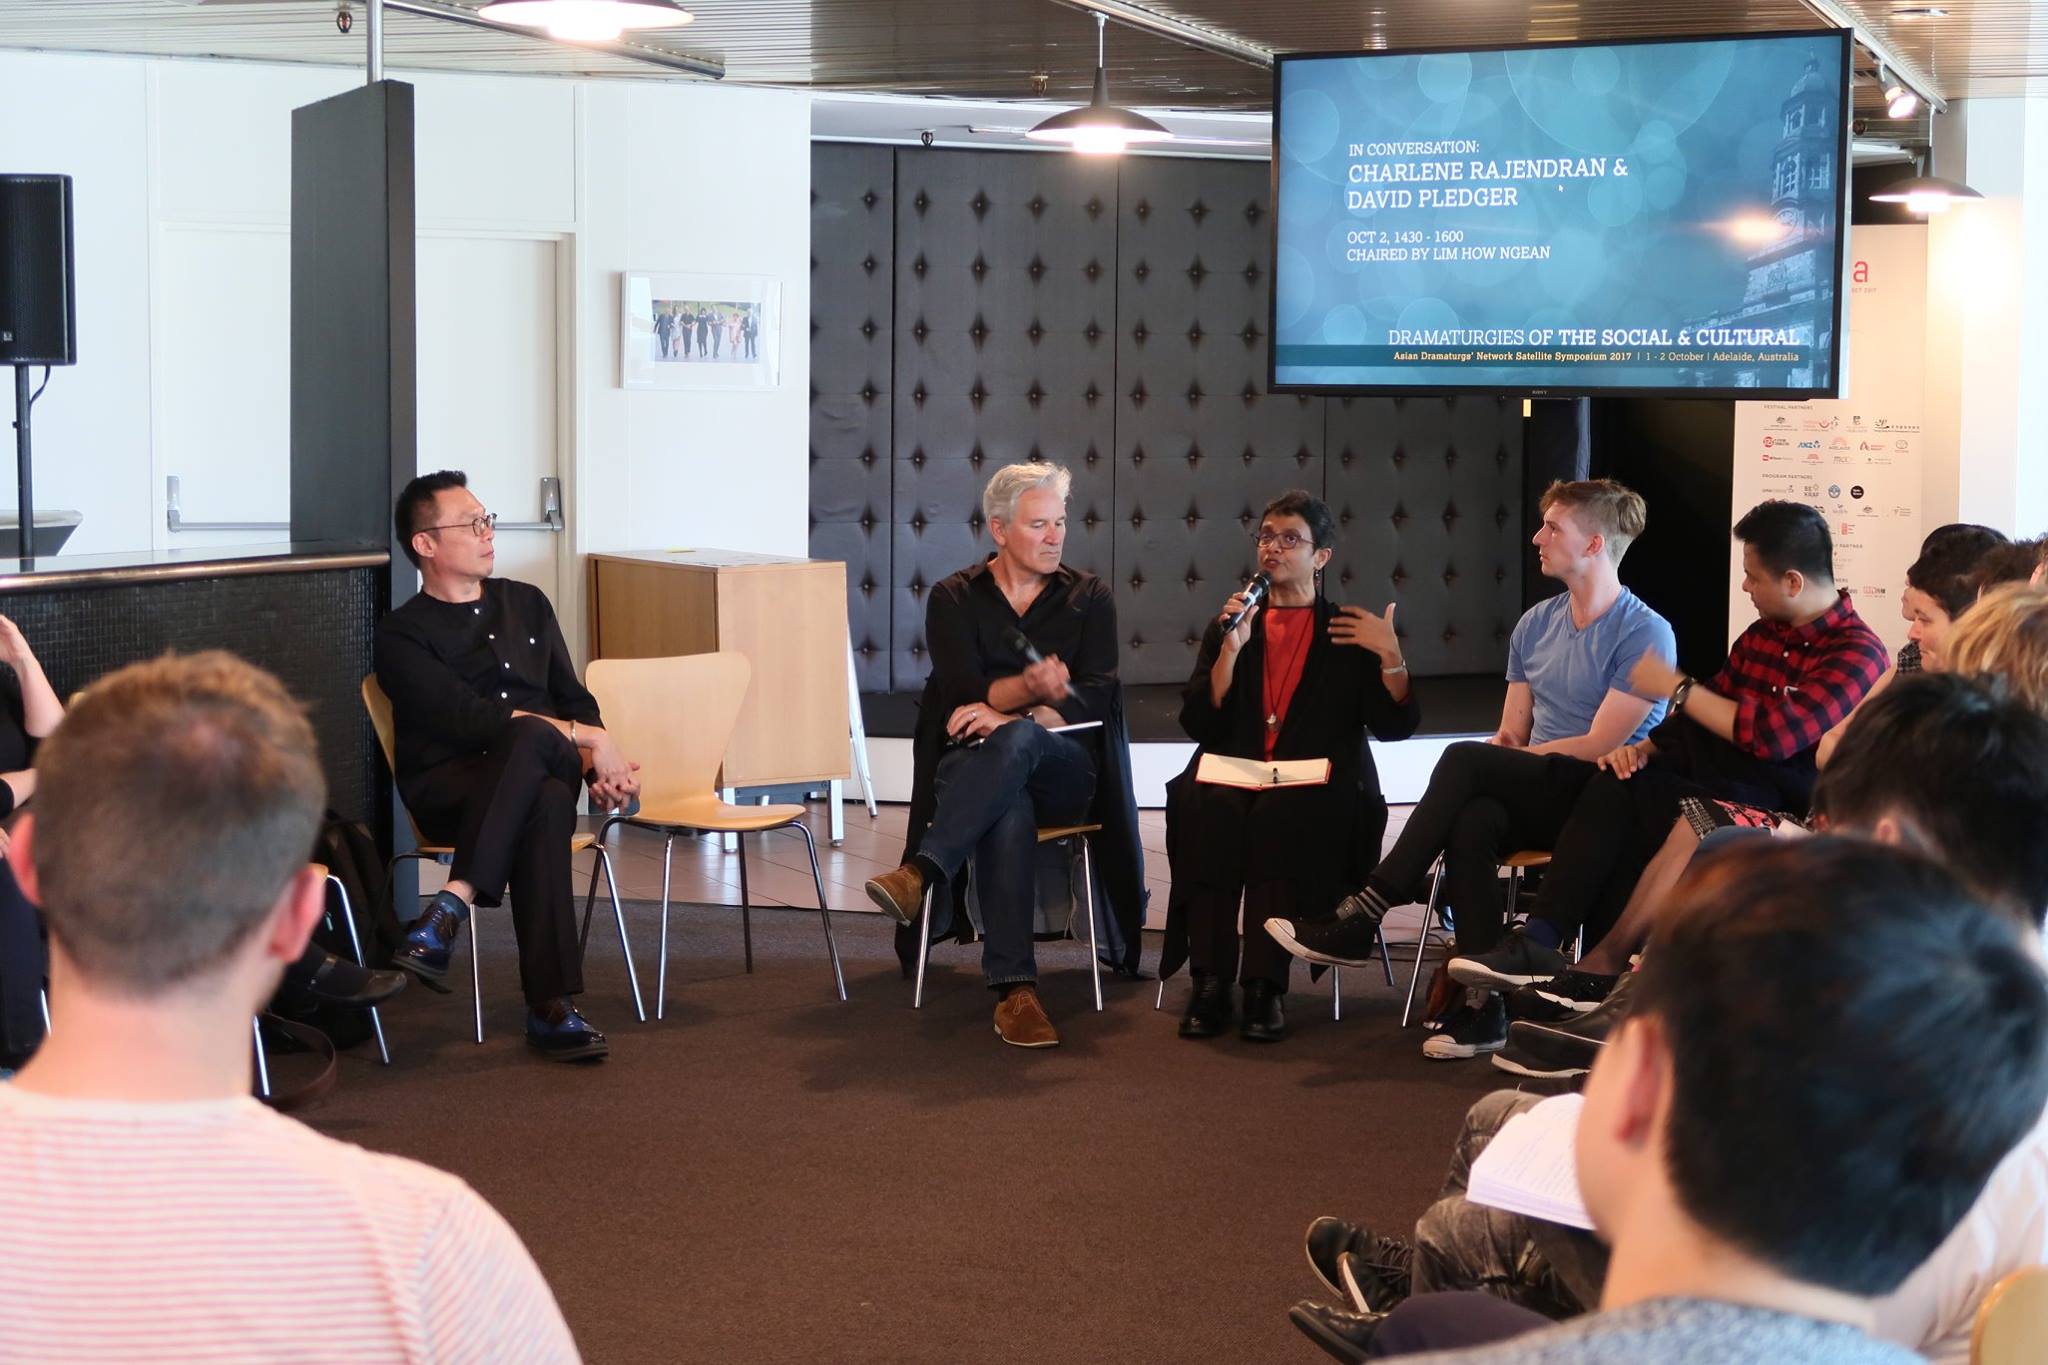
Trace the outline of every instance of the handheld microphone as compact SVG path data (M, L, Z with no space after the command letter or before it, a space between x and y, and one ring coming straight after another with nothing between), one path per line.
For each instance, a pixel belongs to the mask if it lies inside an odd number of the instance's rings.
M1011 626L1005 628L1005 642L1020 653L1031 664L1043 663L1043 656L1028 637L1018 628Z
M1264 572L1258 572L1250 579L1242 591L1244 601L1241 608L1226 618L1222 625L1223 633L1227 634L1238 626L1249 612L1263 601L1271 585L1271 580Z

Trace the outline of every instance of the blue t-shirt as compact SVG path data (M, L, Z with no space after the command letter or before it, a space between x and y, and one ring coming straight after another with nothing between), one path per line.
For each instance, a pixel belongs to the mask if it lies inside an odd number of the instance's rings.
M1626 679L1643 654L1653 651L1668 662L1675 662L1675 634L1667 621L1624 587L1616 601L1599 617L1581 630L1573 622L1569 592L1560 592L1526 611L1512 632L1506 676L1509 682L1528 682L1533 698L1533 721L1530 745L1586 734L1609 690L1626 691ZM1664 716L1666 701L1656 701L1627 742L1639 741Z

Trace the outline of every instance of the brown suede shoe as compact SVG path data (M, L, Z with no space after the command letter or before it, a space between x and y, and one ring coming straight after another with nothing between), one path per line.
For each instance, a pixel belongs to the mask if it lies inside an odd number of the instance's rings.
M921 913L926 881L924 872L915 863L908 863L865 883L866 894L876 906L900 924L907 926L916 922Z
M1058 1046L1060 1040L1033 987L1023 986L1014 990L995 1007L994 1030L1005 1043L1022 1048L1042 1048Z

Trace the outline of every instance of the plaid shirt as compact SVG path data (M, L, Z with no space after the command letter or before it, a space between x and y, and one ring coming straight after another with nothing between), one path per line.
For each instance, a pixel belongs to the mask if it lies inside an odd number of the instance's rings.
M1847 591L1842 591L1836 604L1820 617L1802 626L1758 619L1735 642L1726 665L1704 686L1738 704L1732 740L1738 750L1769 762L1780 762L1813 750L1825 733L1846 718L1886 669L1889 655L1879 638L1857 615Z

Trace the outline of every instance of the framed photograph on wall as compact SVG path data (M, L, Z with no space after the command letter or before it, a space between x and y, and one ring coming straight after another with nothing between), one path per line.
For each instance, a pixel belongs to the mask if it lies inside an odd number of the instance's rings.
M782 323L780 282L773 277L625 272L621 275L622 386L626 388L697 389L769 389L778 386Z

